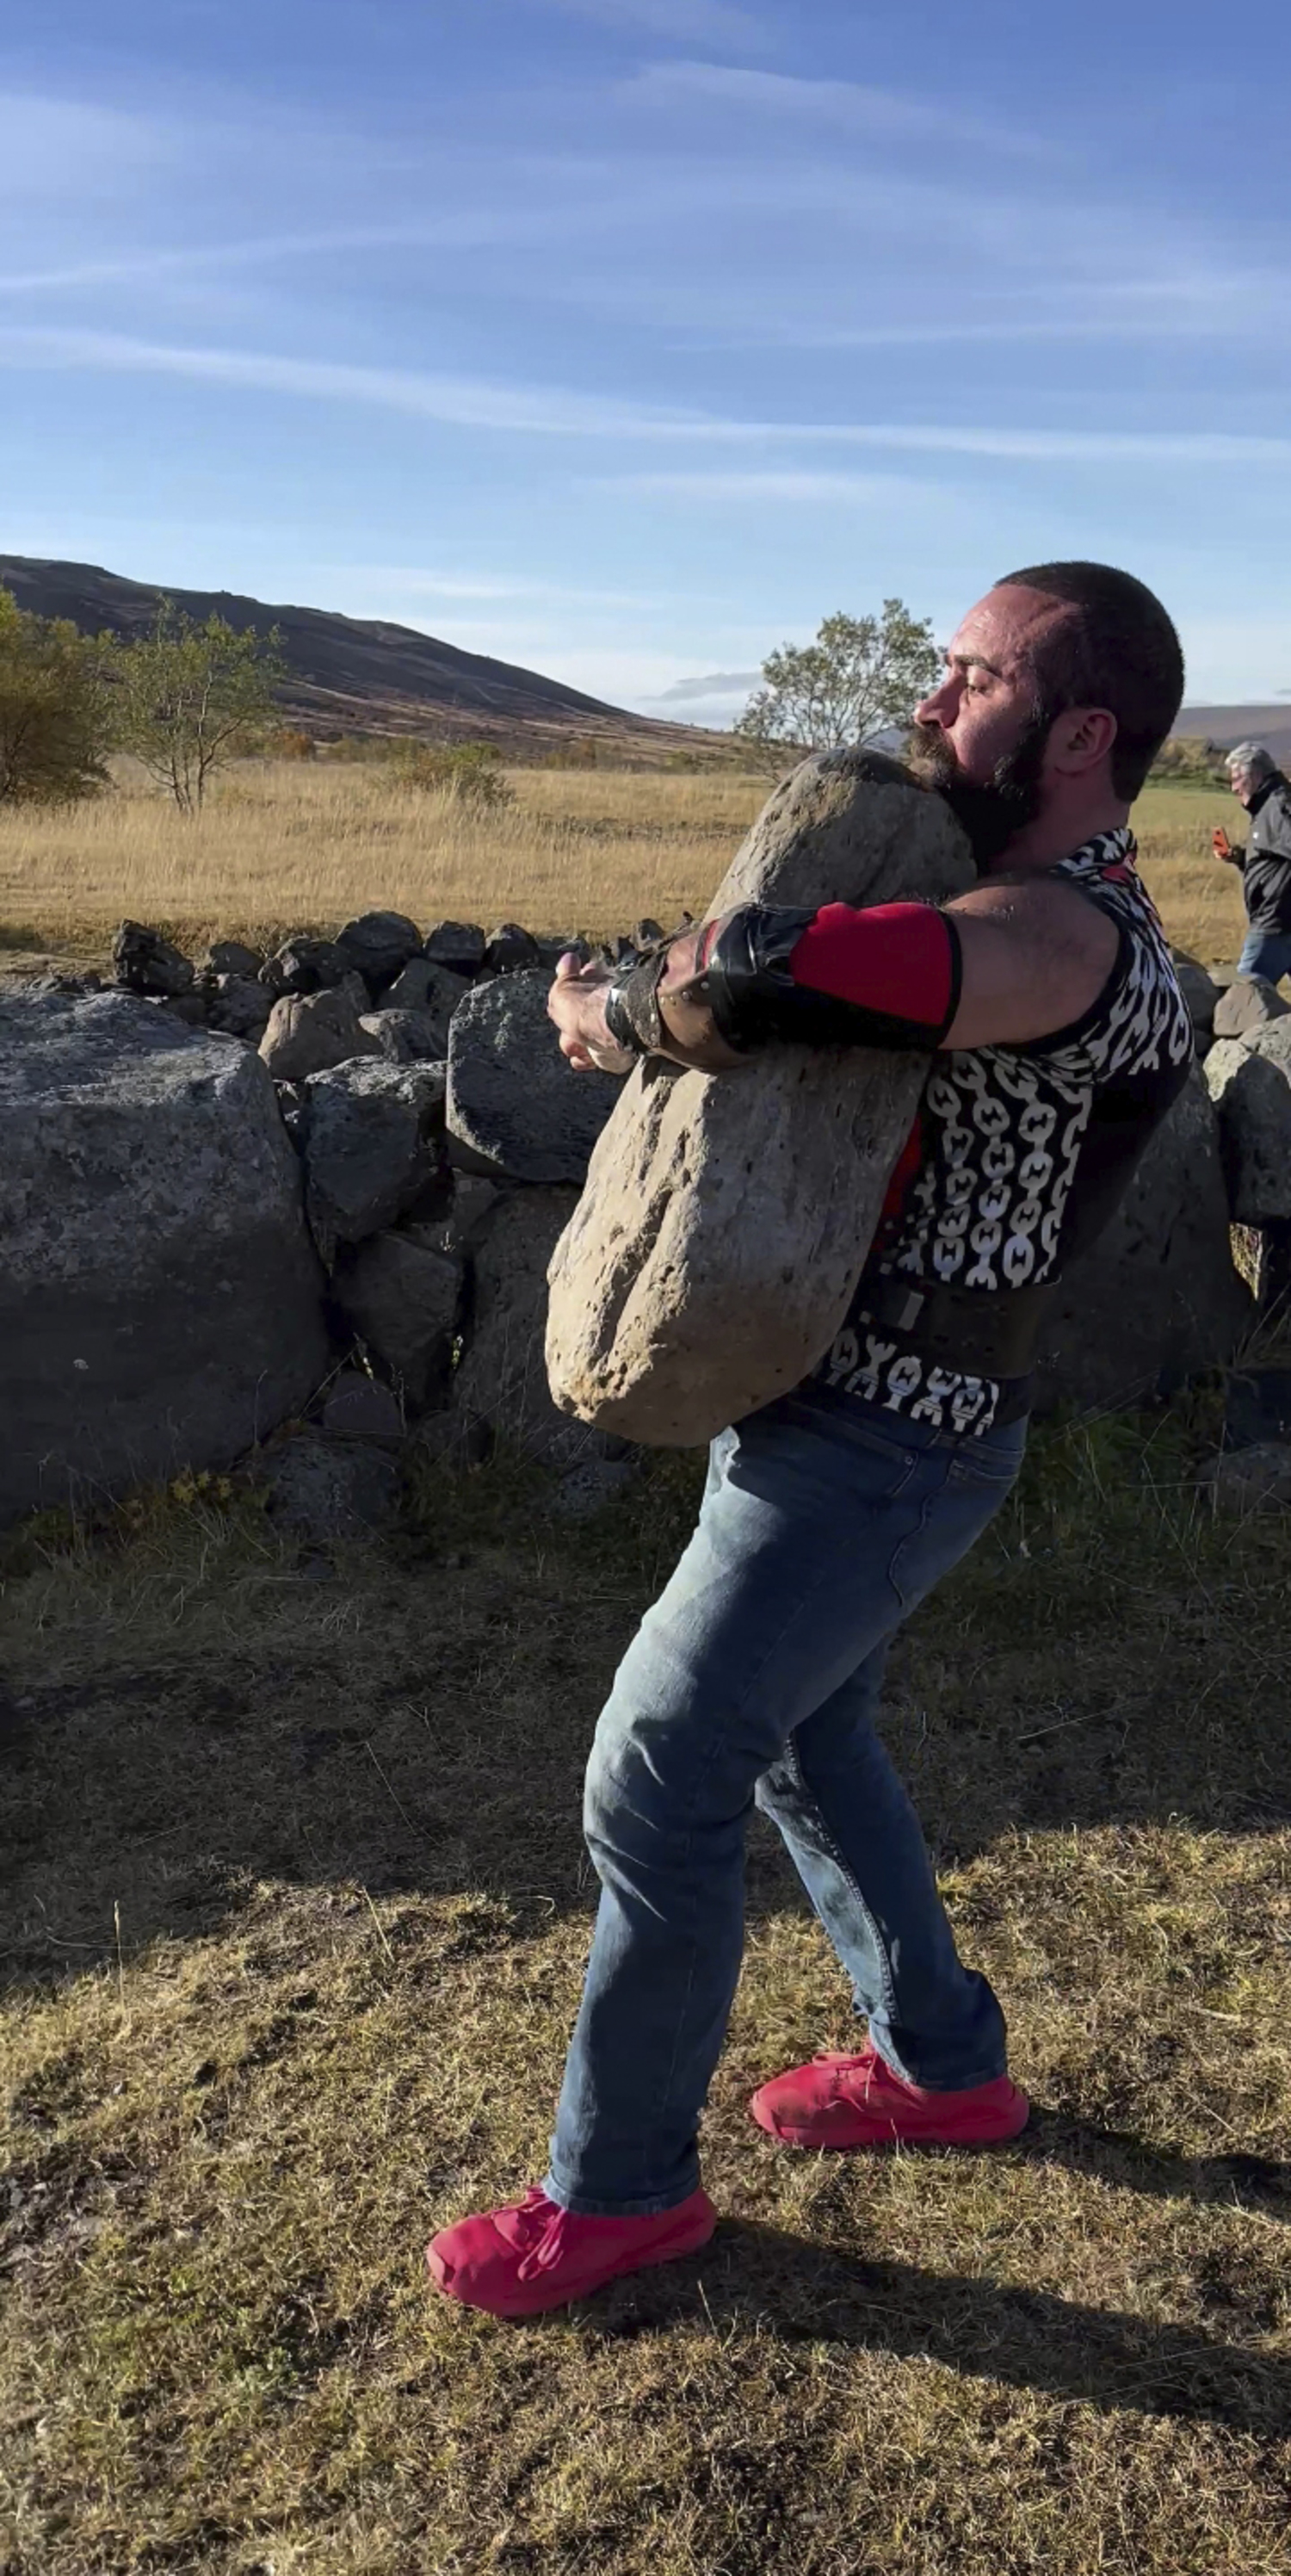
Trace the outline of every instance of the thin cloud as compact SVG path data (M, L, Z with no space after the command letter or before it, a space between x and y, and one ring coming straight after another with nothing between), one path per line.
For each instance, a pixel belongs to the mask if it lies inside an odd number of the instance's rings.
M570 439L737 445L825 445L912 456L964 457L1013 462L1285 468L1291 461L1291 437L1212 431L1059 431L944 424L748 421L655 408L569 390L248 352L165 345L108 333L70 329L1 327L0 365L166 376L313 399L370 405L457 427ZM857 492L868 478L890 490L891 479L787 471L739 477L653 476L655 488L709 485L776 487L784 497L811 498L831 482Z
M547 0L560 11L617 29L686 42L764 45L767 34L763 22L750 11L729 0Z
M630 96L667 101L689 98L726 105L778 119L808 119L815 134L826 128L879 142L939 141L1005 150L1027 160L1055 158L1052 147L1027 134L948 109L929 96L914 96L871 85L832 79L811 79L695 60L650 64L627 84Z

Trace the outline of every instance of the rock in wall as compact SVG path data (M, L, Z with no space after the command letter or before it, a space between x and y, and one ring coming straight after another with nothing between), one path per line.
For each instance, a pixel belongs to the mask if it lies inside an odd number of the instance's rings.
M328 1364L321 1272L305 1225L299 1168L282 1124L269 1074L252 1049L185 1028L153 1004L116 993L73 995L18 988L0 993L0 1394L0 1520L80 1494L111 1492L187 1465L225 1464L247 1449L307 1398Z

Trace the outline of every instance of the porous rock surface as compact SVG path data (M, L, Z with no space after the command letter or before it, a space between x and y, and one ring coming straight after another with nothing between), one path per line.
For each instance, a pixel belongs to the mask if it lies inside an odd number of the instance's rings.
M462 1264L440 1251L395 1232L381 1232L341 1257L332 1287L338 1303L368 1349L400 1383L414 1408L424 1405L436 1383L447 1375L453 1334L461 1306L464 1274Z
M353 1058L381 1053L380 1043L363 1026L352 996L339 990L324 990L304 995L285 995L274 1003L259 1043L259 1053L277 1081L299 1081Z
M1227 1198L1217 1121L1206 1083L1213 1054L1203 1069L1195 1064L1182 1091L1152 1138L1124 1198L1094 1246L1069 1264L1043 1333L1037 1381L1037 1411L1048 1412L1060 1403L1080 1411L1109 1408L1176 1387L1193 1373L1227 1363L1253 1319L1253 1300L1232 1262Z
M383 1060L353 1061L314 1076L308 1081L303 1138L308 1216L320 1253L330 1265L339 1245L359 1243L411 1211L437 1174L442 1158L444 1067L433 1064L393 1065Z
M553 1255L546 1350L552 1393L564 1411L628 1438L655 1446L696 1444L801 1380L841 1325L877 1223L890 1173L908 1133L928 1069L926 1056L864 1048L780 1046L733 1072L710 1077L652 1060L634 1070L594 1151L583 1197ZM895 763L862 751L810 758L770 798L713 899L712 915L752 900L790 905L948 897L970 885L975 874L966 839L941 799L917 787Z
M1216 1038L1233 1038L1242 1036L1288 1014L1289 1007L1275 985L1264 978L1238 976L1218 997L1213 1016L1213 1027Z
M551 975L545 969L502 973L469 991L454 1011L449 1032L447 1125L452 1157L464 1170L541 1185L582 1182L593 1148L618 1101L621 1087L616 1079L593 1071L574 1075L560 1051L556 1030L547 1012Z
M68 995L11 988L0 991L0 1235L5 1249L0 1269L0 1518L166 1476L185 1465L227 1464L306 1401L328 1365L321 1274L304 1221L298 1165L279 1118L270 1077L253 1052L181 1027L163 1008L119 993Z
M429 1442L453 1456L479 1456L499 1437L523 1455L563 1470L621 1447L558 1411L549 1389L544 1354L548 1266L554 1246L571 1218L577 1194L571 1186L520 1189L500 1193L484 1216L472 1243L472 1297L470 1323L460 1364L453 1372L451 1408L443 1418L431 1417L426 1427Z
M1291 1221L1291 1018L1290 1014L1257 1024L1246 1038L1218 1039L1206 1058L1205 1075L1218 1115L1233 1221L1256 1228Z

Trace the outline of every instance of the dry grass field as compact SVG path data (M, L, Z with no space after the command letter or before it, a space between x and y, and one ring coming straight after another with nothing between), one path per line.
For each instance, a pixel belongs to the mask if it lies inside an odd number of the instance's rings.
M772 2069L848 2036L845 1992L771 1835L754 1832L747 1972L705 2130L705 2168L723 2223L704 2257L621 2284L574 2312L511 2328L434 2300L420 2270L430 2229L537 2176L586 1947L591 1895L577 1824L579 1774L593 1717L619 1651L679 1544L695 1497L693 1461L659 1462L637 1495L571 1531L540 1483L495 1467L422 1496L399 1539L319 1565L276 1543L251 1497L186 1494L137 1506L90 1545L30 1548L6 1587L3 1959L7 2193L0 2239L0 2565L8 2576L899 2576L1286 2576L1291 2566L1291 1816L1286 1755L1286 1533L1276 1517L1234 1527L1202 1515L1192 1475L1212 1422L1193 1412L1038 1438L1020 1495L972 1560L920 1613L892 1665L886 1725L925 1816L964 1946L998 1981L1036 2118L1017 2145L986 2157L799 2158L749 2125L746 2092Z
M627 930L642 913L673 921L684 907L701 911L766 791L767 780L733 773L511 771L515 803L500 813L478 814L460 800L402 790L377 765L246 763L227 775L201 819L193 822L131 784L78 809L0 817L0 947L14 959L47 955L101 962L115 924L125 915L160 925L191 947L213 936L269 938L296 929L330 930L368 906L403 910L427 925L436 918L515 919L542 933L580 930L597 937ZM1223 791L1166 788L1149 790L1137 812L1146 872L1175 942L1210 963L1234 959L1243 928L1239 886L1209 855L1214 822L1234 823L1233 801Z

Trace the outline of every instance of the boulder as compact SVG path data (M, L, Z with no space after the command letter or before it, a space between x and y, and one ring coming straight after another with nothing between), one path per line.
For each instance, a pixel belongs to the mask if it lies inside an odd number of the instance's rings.
M229 940L212 943L207 949L201 964L204 979L231 977L254 979L259 977L266 961L263 952L238 941Z
M432 1249L459 1259L470 1251L499 1195L498 1187L485 1177L458 1172L450 1174L450 1197L442 1212L432 1218L410 1222L406 1230L411 1237L426 1244Z
M1236 977L1219 995L1213 1017L1214 1034L1217 1039L1241 1037L1288 1013L1290 1007L1273 983L1261 978Z
M153 928L128 920L121 923L113 939L112 952L117 987L137 995L171 997L187 994L195 981L195 970L190 960Z
M253 1052L183 1028L162 1011L119 993L69 997L9 990L0 997L0 1105L6 1146L0 1162L0 1374L5 1435L0 1450L0 1517L173 1474L183 1466L225 1465L307 1400L328 1364L321 1273L304 1221L299 1167L283 1130L269 1074Z
M1203 1472L1201 1482L1216 1511L1241 1515L1272 1505L1291 1506L1291 1446L1269 1441L1218 1454Z
M442 1423L431 1417L432 1433L452 1455L478 1459L498 1439L524 1456L561 1469L621 1451L623 1446L564 1416L551 1400L544 1358L548 1263L576 1202L576 1190L569 1186L528 1188L500 1194L475 1236L471 1256L471 1308L462 1358L453 1373L450 1414Z
M155 1005L163 1015L189 1028L205 1028L211 1020L208 996L204 991L195 989L160 1000Z
M333 1284L335 1299L367 1350L400 1382L410 1404L423 1407L434 1389L445 1384L451 1364L453 1335L460 1316L464 1276L462 1263L396 1232L382 1232L339 1258Z
M273 994L307 995L337 987L347 971L347 963L335 942L303 933L294 935L266 960L260 971L261 978Z
M927 1074L928 1057L870 1049L779 1046L727 1075L707 1076L650 1060L631 1073L593 1155L585 1195L553 1258L547 1356L553 1391L563 1410L650 1445L693 1445L803 1379L842 1324ZM975 873L967 841L942 800L916 785L895 763L864 751L808 759L773 794L716 894L714 914L748 901L793 904L948 896L969 886Z
M483 928L477 925L445 921L433 926L423 944L423 955L432 963L472 980L481 970L485 961L486 937Z
M213 1029L257 1045L263 1037L274 1005L268 989L257 978L231 973L218 973L206 989L208 1023Z
M402 1408L392 1390L356 1368L344 1369L333 1383L322 1410L323 1431L331 1437L375 1440L389 1446L397 1446L405 1435Z
M395 1066L382 1061L351 1061L310 1078L304 1132L306 1204L317 1247L330 1266L339 1245L360 1243L412 1210L434 1180L442 1162L444 1070L440 1065Z
M1258 1365L1234 1368L1227 1383L1224 1418L1224 1448L1236 1449L1268 1442L1291 1443L1291 1367Z
M1217 1039L1205 1059L1205 1078L1217 1111L1232 1216L1235 1223L1259 1229L1291 1219L1291 1020L1290 1016L1260 1023L1247 1038Z
M574 1183L584 1179L592 1149L619 1097L621 1086L613 1077L593 1072L575 1074L561 1054L555 1028L546 1011L551 981L545 972L520 971L472 988L454 1012L449 1033L447 1122L452 1159L464 1169L539 1184Z
M1046 1414L1062 1404L1081 1411L1104 1410L1170 1389L1189 1376L1229 1362L1253 1315L1252 1295L1234 1268L1217 1122L1202 1069L1194 1065L1184 1088L1148 1147L1128 1192L1095 1246L1069 1265L1042 1339L1035 1409Z
M1221 997L1221 989L1202 965L1185 953L1173 952L1174 971L1193 1023L1194 1036L1199 1054L1204 1054L1213 1036L1215 1012Z
M526 929L516 923L504 923L490 934L486 945L484 963L488 970L495 975L535 968L539 961L538 943Z
M381 999L381 1011L397 1010L414 1011L431 1019L437 1034L430 1054L443 1058L447 1056L449 1023L458 1005L471 988L468 979L419 958L410 962Z
M286 1081L303 1080L351 1059L379 1054L378 1042L360 1025L360 1019L349 996L334 992L323 991L304 995L286 995L273 1004L258 1050L275 1079Z
M363 1538L390 1520L397 1504L400 1476L398 1461L379 1445L332 1439L304 1431L284 1441L265 1461L265 1483L269 1515L278 1526L306 1542L323 1543Z
M336 944L347 968L359 971L374 992L392 983L406 964L421 951L421 934L416 924L407 917L393 912L373 911L348 922L338 934Z

